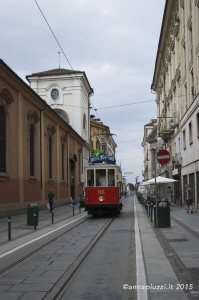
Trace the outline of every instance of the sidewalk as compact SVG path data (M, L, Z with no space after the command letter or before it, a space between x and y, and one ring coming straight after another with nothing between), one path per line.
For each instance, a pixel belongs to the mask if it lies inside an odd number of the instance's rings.
M55 224L73 216L73 206L69 205L54 208L53 223L52 220L52 215L48 209L39 211L38 216L38 225L35 232L34 226L27 226L27 214L18 215L14 216L11 216L11 240L9 240L8 229L9 221L7 217L0 218L0 244L1 250L3 245L14 244L15 241L26 236L30 239L32 235L39 235L42 228L51 231L52 223L55 227L57 225ZM74 205L74 215L78 215L80 211L79 210L79 205ZM81 208L81 212L84 212L84 208Z
M143 206L136 200L136 205L142 248L146 271L147 280L147 284L149 287L149 299L155 300L158 299L178 299L182 300L189 299L199 299L199 218L199 212L195 212L194 214L187 214L183 207L172 206L171 217L171 227L167 228L154 228L154 224Z

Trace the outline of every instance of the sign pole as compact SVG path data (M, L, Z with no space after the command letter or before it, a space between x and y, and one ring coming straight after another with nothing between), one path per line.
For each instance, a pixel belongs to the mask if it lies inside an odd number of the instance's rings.
M154 169L155 173L154 171L155 179L155 194L156 210L156 229L158 226L158 196L157 185L157 181L156 177L157 175L156 164L157 156L156 152L154 152L155 160L155 171Z
M158 197L157 182L156 175L157 177L156 166L157 162L162 165L164 165L168 163L169 163L170 159L170 153L166 150L160 149L162 150L159 150L156 154L156 151L154 151L155 155L155 192L156 208L156 227L158 227Z

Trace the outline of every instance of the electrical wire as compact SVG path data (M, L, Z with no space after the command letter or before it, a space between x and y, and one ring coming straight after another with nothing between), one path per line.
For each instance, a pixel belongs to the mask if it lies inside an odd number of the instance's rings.
M147 101L141 101L130 103L117 105L113 106L105 107L98 108L98 110L107 109L120 107L134 105L142 103L151 102L155 102L155 100L149 100Z
M60 43L51 27L48 21L39 5L36 0L34 0L37 6L45 21L52 34L58 45L63 54L71 69L72 70L74 71L72 66L63 49Z
M72 71L74 71L74 70L68 58L65 53L65 52L62 47L60 43L53 30L44 14L41 8L36 0L34 0L39 10L47 25L53 36L61 51L63 53L64 57L69 65ZM91 105L92 107L96 113L97 117L100 118L100 117L98 113L96 107L95 109L92 103ZM79 79L74 72L74 75L79 82L81 86L81 83ZM70 106L73 107L78 107L76 106ZM69 106L68 104L67 106ZM79 108L81 108L80 106Z

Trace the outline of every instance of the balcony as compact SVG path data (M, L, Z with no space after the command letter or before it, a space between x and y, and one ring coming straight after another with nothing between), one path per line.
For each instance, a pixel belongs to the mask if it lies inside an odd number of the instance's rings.
M166 128L161 131L160 135L165 142L167 142L173 135L175 131L175 127L173 126L168 129L166 129Z

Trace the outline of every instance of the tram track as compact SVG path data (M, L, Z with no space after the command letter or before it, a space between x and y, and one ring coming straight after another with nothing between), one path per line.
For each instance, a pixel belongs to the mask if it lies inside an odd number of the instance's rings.
M73 277L84 260L88 255L115 218L114 217L106 218L100 218L96 219L86 215L83 219L74 224L69 227L63 228L59 231L57 227L56 233L50 234L39 239L34 242L24 246L20 249L13 249L14 252L5 254L5 256L0 255L0 280L2 281L10 282L10 288L12 291L19 289L19 284L12 283L13 281L23 278L22 282L20 282L20 289L29 282L37 287L38 285L38 293L44 294L39 299L60 299L60 292L65 291L65 287ZM32 275L38 267L38 260L40 263L39 268L44 275L50 271L48 270L54 270L61 273L56 279L52 276L48 278L48 288L46 288L41 279L41 285L33 283L36 277ZM45 289L45 291L41 291L41 286ZM71 262L66 262L67 258ZM62 249L65 247L66 251Z
M92 217L88 217L87 215L87 219L82 220L80 223L76 224L75 224L69 228L66 227L66 230L62 231L52 238L50 237L51 231L48 234L49 238L46 242L46 235L44 240L44 242L33 250L34 251L29 251L28 253L24 255L23 253L19 253L19 257L16 261L15 255L12 259L11 254L15 251L20 251L18 250L22 247L17 247L12 250L2 254L1 256L0 254L0 259L6 257L4 256L9 256L9 261L8 259L4 260L9 264L7 266L3 267L4 265L2 261L1 262L0 271L0 275L1 275L9 271L18 266L22 263L29 259L43 249L49 245L53 243L57 240L62 236L71 231L85 222L86 222ZM25 243L24 247L27 247L29 244L33 242L34 241L30 241L30 243ZM39 239L42 240L42 236L39 236L39 237L35 239L35 241ZM9 262L13 260L15 261L11 262ZM55 231L58 232L58 230Z
M99 240L100 239L111 224L115 218L113 216L112 218L108 220L102 228L96 235L93 239L87 246L84 250L77 258L70 267L66 271L63 275L56 283L51 290L47 293L43 299L43 300L47 300L51 299L54 300L58 300L62 299L63 294L66 292L70 284L74 278L78 271L78 270L85 259L90 253Z

